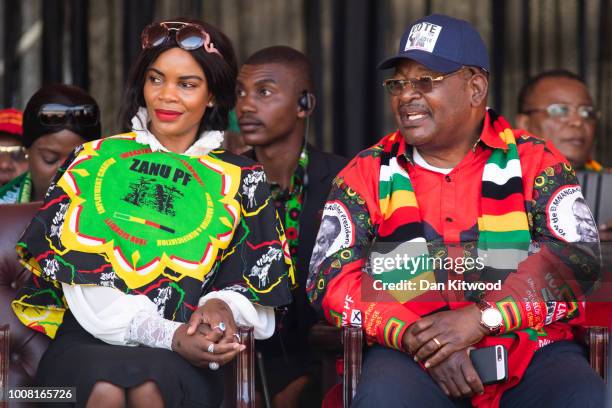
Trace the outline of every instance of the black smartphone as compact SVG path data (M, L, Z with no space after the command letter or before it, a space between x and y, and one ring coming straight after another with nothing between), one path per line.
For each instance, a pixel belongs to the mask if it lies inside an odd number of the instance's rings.
M470 353L470 359L483 384L490 384L498 382L505 381L508 377L507 351L505 347L501 345L497 345L473 350Z

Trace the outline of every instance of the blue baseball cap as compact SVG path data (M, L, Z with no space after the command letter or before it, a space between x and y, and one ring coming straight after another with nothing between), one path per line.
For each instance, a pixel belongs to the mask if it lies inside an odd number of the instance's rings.
M472 25L466 21L439 14L432 14L416 21L408 26L402 37L398 53L391 57L384 60L378 65L379 69L393 68L401 59L411 59L424 65L431 70L442 73L454 72L464 66L475 66L490 72L488 53L485 45L480 35Z

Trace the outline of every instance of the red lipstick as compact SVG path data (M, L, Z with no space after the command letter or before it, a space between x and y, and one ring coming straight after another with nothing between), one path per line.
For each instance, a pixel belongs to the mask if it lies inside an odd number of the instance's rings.
M179 118L182 113L177 111L167 110L161 109L157 109L156 108L155 113L158 119L162 121L173 121Z

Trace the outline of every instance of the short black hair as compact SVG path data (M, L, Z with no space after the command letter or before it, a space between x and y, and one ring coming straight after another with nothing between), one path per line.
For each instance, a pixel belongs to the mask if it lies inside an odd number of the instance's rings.
M101 138L101 124L99 118L99 107L95 99L82 89L76 86L57 83L46 85L39 89L29 100L24 111L23 118L23 135L21 139L24 146L28 148L40 137L49 134L58 132L62 130L67 129L75 133L87 142ZM71 120L59 125L45 125L41 123L38 117L39 110L43 105L52 103L61 104L68 106L87 105L91 105L95 106L98 118L95 124L85 125L77 121Z
M522 87L519 93L517 111L519 113L523 113L526 108L526 102L532 94L536 86L541 80L549 78L563 78L575 80L586 86L585 80L578 75L566 69L554 69L550 70L544 71L528 79L528 80Z
M299 81L300 79L305 82L302 84L304 89L299 89L298 92L305 90L309 92L313 92L312 85L311 69L309 60L307 56L301 52L291 47L280 45L264 48L257 51L251 55L244 61L244 65L279 64L289 66L294 69L302 77L296 79Z
M233 46L229 38L217 28L203 21L185 18L176 18L167 20L195 24L201 26L209 35L211 41L222 56L205 51L203 47L188 51L195 60L201 67L206 77L207 85L214 98L214 107L206 109L197 133L207 130L225 130L228 126L228 114L234 107L236 100L236 91L237 63ZM163 52L179 46L172 34L167 42L160 45L142 50L133 64L126 84L119 116L121 125L124 131L131 131L131 120L140 107L146 107L143 91L147 72L150 67Z

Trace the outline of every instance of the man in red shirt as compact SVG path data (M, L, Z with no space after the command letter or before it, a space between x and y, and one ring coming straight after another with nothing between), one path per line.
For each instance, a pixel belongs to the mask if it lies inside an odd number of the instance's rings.
M335 325L361 325L369 345L353 406L489 406L602 406L605 385L590 367L581 346L574 342L571 326L583 317L583 299L598 280L598 239L586 243L572 208L583 197L570 165L551 144L511 128L505 120L486 106L489 75L488 51L478 33L468 22L441 15L432 15L416 21L404 33L398 54L380 63L379 68L394 68L393 77L385 81L398 129L355 157L336 178L322 216L336 218L340 227L334 239L318 240L311 263L307 288L312 303ZM505 380L484 386L469 357L470 349L502 344L508 351L508 374ZM327 237L330 232L321 227L318 235ZM585 221L595 226L592 216Z

